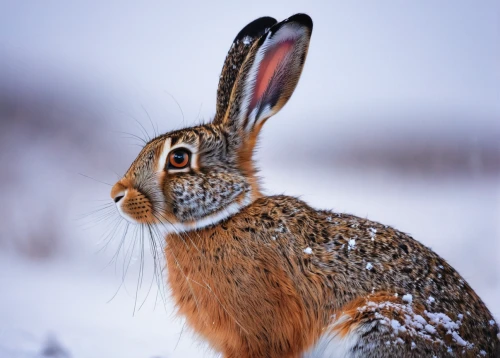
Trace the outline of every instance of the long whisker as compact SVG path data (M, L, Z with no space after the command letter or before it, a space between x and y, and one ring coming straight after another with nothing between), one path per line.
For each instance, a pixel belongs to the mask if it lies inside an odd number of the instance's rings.
M179 271L186 281L187 284L195 302L196 307L198 312L200 312L198 299L197 298L192 286L190 282L191 279L186 276L175 254L171 248L170 250L168 246L166 248L169 250ZM157 220L158 220L161 225L164 225L163 221L154 214L153 214ZM165 220L173 227L173 226L168 219L164 218L162 219ZM185 245L185 242L180 233L178 233L179 236L184 243ZM169 229L164 226L167 230Z
M184 277L186 278L187 282L191 281L196 283L202 287L206 289L214 296L218 303L223 309L245 333L249 333L245 328L226 308L216 294L211 288L209 284L202 278L202 280L205 285L203 285L195 280L191 278L186 277L181 269L177 259L172 249L170 251L173 255L175 261ZM205 257L201 251L188 235L185 235L200 254L203 260ZM189 285L194 298L196 298L192 289L192 285ZM185 242L183 234L177 234L182 238L183 242ZM199 234L195 231L193 231L196 235L200 238ZM197 307L199 312L198 300L196 301Z
M223 309L234 321L245 333L249 333L234 316L234 315L229 312L215 293L206 281L202 278L204 285L191 278L186 277L182 271L181 272L187 280L194 282L208 290L215 298L219 304ZM189 235L184 235L178 233L176 234L181 238L186 246L184 236L186 236L194 247L199 253L202 259L206 259L205 256L198 247L193 241ZM195 229L190 233L194 233L201 239L199 234ZM176 258L172 250L169 251L174 255L174 259L176 260L176 264L180 267ZM191 285L189 290L193 293L193 297L195 297ZM166 220L172 225L167 219L162 216L162 219ZM159 218L155 216L158 221L163 222Z
M118 259L119 253L120 253L122 248L125 241L126 236L128 232L130 224L129 222L126 222L126 225L124 231L122 235L122 239L121 239L118 247L115 253L111 259L107 266L108 266L112 263L115 262L115 273L116 271L116 263Z
M92 212L85 214L75 220L81 221L76 224L84 230L94 227L104 221L109 221L109 219L117 214L113 207L109 206L105 206ZM82 221L90 218L88 217L92 217L92 221Z
M158 134L156 130L150 115L149 114L149 113L142 103L141 106L144 111L149 119L150 122L153 130L153 132L156 138L158 135Z
M167 91L164 92L167 93L177 105L177 106L179 109L181 113L182 117L183 124L184 122L185 124L185 119L183 111L179 103L172 94Z
M108 265L114 260L115 262L115 274L116 272L116 265L118 260L117 259L121 250L122 246L128 231L129 225L128 221L123 234L121 242L119 247L112 259ZM114 294L112 296L107 302L108 303L112 301L117 295L124 283L124 282L123 278L119 286L116 290Z
M112 186L112 184L107 183L91 177L82 173L77 173L80 175L89 179L96 181L96 182L110 186Z
M162 276L162 271L160 265L161 265L158 256L156 239L153 231L152 225L148 224L144 224L149 233L150 239L150 250L153 257L153 276L150 283L148 290L145 297L143 301L139 306L138 310L140 310L145 303L151 291L154 282L156 278L158 289L158 291L164 300L162 302L167 303L163 295L163 290L164 286ZM156 300L155 303L156 306Z
M137 281L134 306L134 315L136 311L137 302L139 291L142 286L143 279L144 273L144 229L143 231L144 226L141 225L140 236L140 263L138 276Z
M145 128L135 117L130 114L123 111L124 110L116 109L116 111L123 114L132 119L139 125L141 132L141 133L145 138L144 140L146 143L150 141L151 139L151 138L149 134Z
M100 241L99 244L103 246L98 250L98 252L105 251L109 244L110 243L123 220L121 217L117 215L114 220L111 221L111 224L116 224L109 230L105 231L104 236L103 235ZM104 245L101 244L104 243Z
M139 136L132 133L120 131L114 131L115 133L124 134L131 136L133 138L140 140L144 145L147 144L147 141L143 138Z

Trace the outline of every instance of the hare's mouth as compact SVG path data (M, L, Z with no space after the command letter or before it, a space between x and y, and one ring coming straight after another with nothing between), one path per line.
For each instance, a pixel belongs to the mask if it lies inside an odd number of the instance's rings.
M122 217L129 222L135 224L151 224L159 221L159 219L155 217L152 204L148 197L136 189L126 189L115 193L114 192L113 200L114 200L118 211L121 216Z

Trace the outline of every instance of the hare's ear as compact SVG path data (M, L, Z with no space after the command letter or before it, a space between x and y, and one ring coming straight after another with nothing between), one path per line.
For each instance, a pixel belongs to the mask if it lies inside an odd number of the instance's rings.
M305 62L313 26L311 18L304 14L297 14L275 25L264 35L253 44L240 70L232 91L227 111L221 122L235 130L251 133L254 128L259 128L264 121L279 111L286 103L291 96L297 84Z
M241 67L249 52L254 42L267 32L271 27L277 23L276 19L269 17L261 17L250 23L241 30L234 39L226 58L221 73L217 93L217 103L216 114L214 122L221 122L227 110L230 97L237 77Z

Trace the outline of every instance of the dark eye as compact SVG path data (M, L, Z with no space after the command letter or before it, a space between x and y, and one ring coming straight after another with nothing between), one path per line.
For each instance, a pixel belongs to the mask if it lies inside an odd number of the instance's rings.
M169 155L168 158L167 169L182 169L186 168L189 164L190 160L190 154L191 154L188 150L180 148L180 149L173 150Z

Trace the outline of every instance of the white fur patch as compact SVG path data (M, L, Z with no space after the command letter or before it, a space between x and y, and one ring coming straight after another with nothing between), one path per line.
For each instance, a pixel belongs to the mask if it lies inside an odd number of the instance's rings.
M353 357L352 350L359 340L359 334L355 331L350 331L346 336L342 337L336 333L330 327L325 330L325 332L318 341L310 350L303 354L302 358L346 358ZM344 318L341 317L337 323Z
M164 141L162 151L157 163L156 170L157 172L161 172L164 170L166 163L167 157L171 150L171 138L168 138Z
M251 203L251 195L249 192L241 203L235 202L232 203L225 208L211 215L205 217L201 219L194 222L186 223L176 223L172 224L168 223L162 223L162 226L166 233L180 233L187 232L204 228L213 225L217 224L222 221L239 212L243 208Z
M117 196L121 194L122 195L125 197L122 199L117 203L116 204L117 209L120 215L126 220L131 223L137 223L137 221L123 211L122 207L122 203L123 203L127 194L128 190L125 190L117 195Z
M351 319L350 315L342 314L337 320L334 316L332 323L325 329L323 334L313 347L302 355L303 358L348 358L355 357L355 353L359 355L359 351L354 353L353 349L359 342L361 336L374 328L378 323L377 321L357 327L349 331L345 336L341 336L339 332L336 329L338 325L342 324Z

